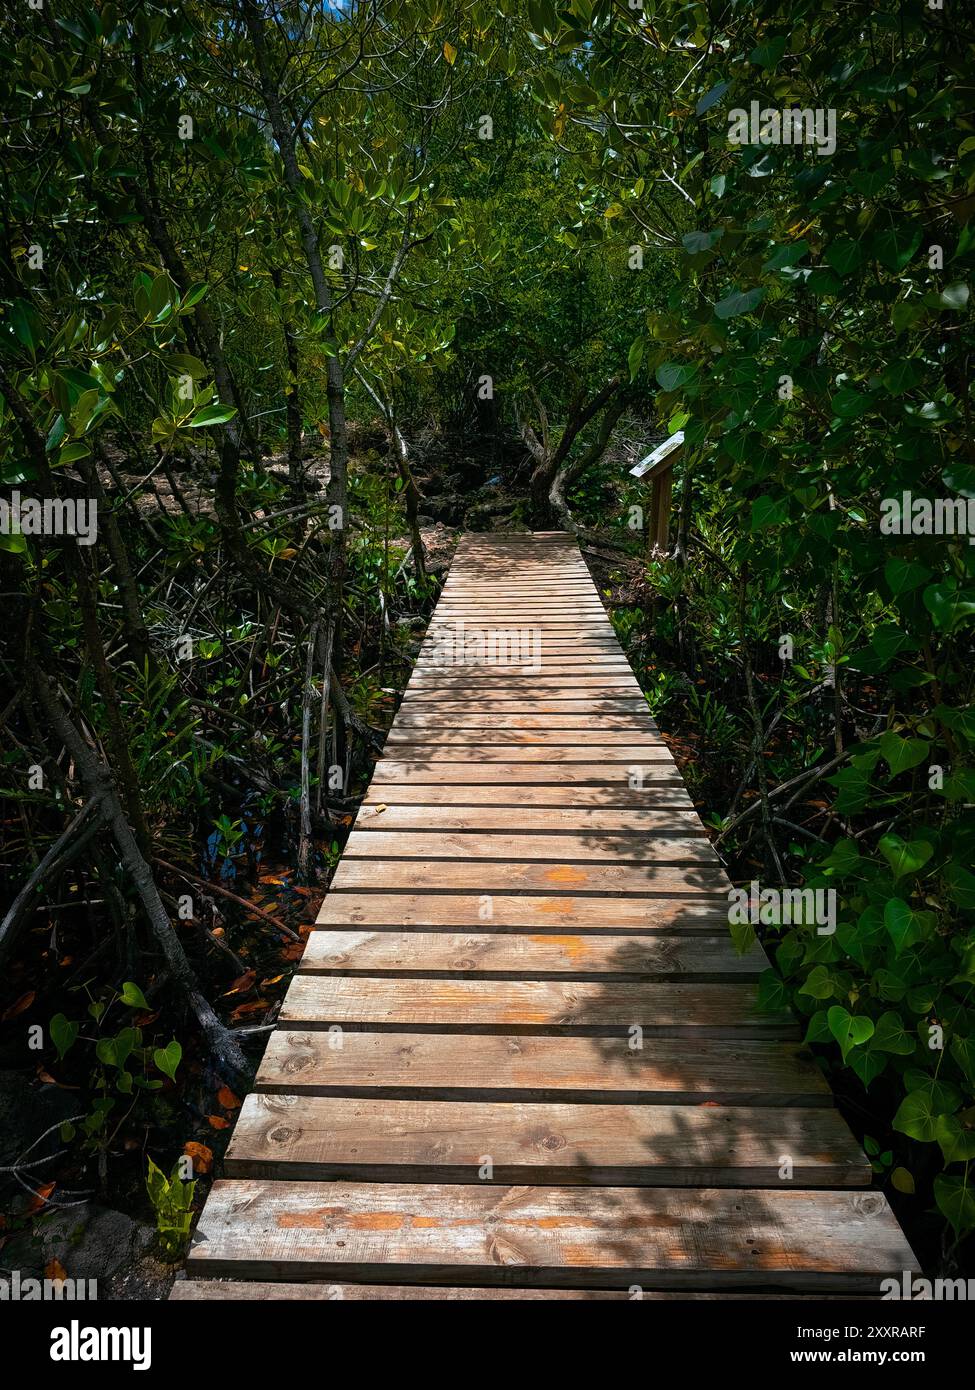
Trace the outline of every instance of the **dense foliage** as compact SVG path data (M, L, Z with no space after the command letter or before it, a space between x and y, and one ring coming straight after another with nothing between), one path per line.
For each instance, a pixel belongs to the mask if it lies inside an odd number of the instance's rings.
M40 988L55 1062L75 1054L81 988L100 1027L86 1128L93 1150L110 1148L133 1084L169 1095L189 1006L225 1081L247 1070L240 1034L213 1005L223 975L246 978L241 943L178 929L178 895L200 878L240 890L261 826L279 816L284 851L306 886L322 880L409 653L410 626L434 595L420 528L428 508L452 523L566 525L618 558L605 580L655 711L701 755L687 770L739 878L836 890L836 932L764 919L759 929L775 961L762 986L770 1007L789 999L808 1020L808 1038L862 1111L881 1178L940 1211L953 1240L975 1230L975 988L972 651L975 557L966 534L890 534L885 499L975 499L970 370L975 132L971 110L972 39L958 6L675 3L368 3L326 8L258 3L69 3L8 14L1 30L3 238L0 335L0 466L4 488L42 499L97 498L104 543L88 548L26 535L2 535L5 857L12 892L35 870L0 928L0 958L19 961L21 998ZM682 428L672 555L648 558L633 524L645 499L613 447ZM40 884L100 902L67 930L78 969L25 943ZM734 110L820 112L821 144L733 143Z

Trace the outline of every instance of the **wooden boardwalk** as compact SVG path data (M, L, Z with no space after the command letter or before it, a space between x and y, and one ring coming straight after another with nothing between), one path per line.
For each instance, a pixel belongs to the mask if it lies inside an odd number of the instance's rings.
M845 1125L791 1015L755 1012L756 980L768 962L759 947L739 957L727 932L727 880L620 648L574 541L557 534L466 538L460 546L409 686L283 1010L202 1215L177 1298L500 1298L628 1298L638 1285L647 1297L877 1293L879 1277L919 1267L860 1149Z

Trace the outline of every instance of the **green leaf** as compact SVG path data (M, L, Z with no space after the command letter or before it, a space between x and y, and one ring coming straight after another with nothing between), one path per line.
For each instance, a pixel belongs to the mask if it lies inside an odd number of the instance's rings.
M69 1021L63 1013L59 1013L51 1019L49 1027L51 1039L57 1051L59 1060L62 1060L78 1038L80 1031L80 1024Z
M955 862L950 862L944 869L943 875L952 899L958 906L966 910L975 911L975 875L960 864Z
M892 898L886 903L884 911L884 924L894 943L896 953L899 954L908 947L917 943L933 932L935 925L934 913L915 911L901 898Z
M853 1047L862 1045L872 1037L874 1032L874 1020L862 1015L852 1015L842 1005L835 1005L827 1011L827 1021L830 1032L840 1046L844 1064Z
M646 345L645 341L642 337L634 340L630 347L628 355L628 364L631 384L635 379L643 360Z
M191 354L180 352L168 353L164 360L167 368L170 372L180 375L189 375L195 380L204 379L208 374L208 370L205 364L199 359Z
M885 579L893 595L897 597L918 587L931 577L930 569L919 562L896 557L887 562L884 569Z
M787 989L777 972L770 968L762 973L759 979L757 1005L760 1011L768 1013L775 1013L787 1008L789 1001Z
M921 231L904 226L896 226L876 234L872 240L873 255L888 269L896 273L902 271L912 259L921 241Z
M236 416L237 412L236 407L215 403L198 411L188 423L188 428L198 428L225 423Z
M165 1049L156 1048L153 1053L153 1059L155 1066L171 1080L175 1081L176 1072L182 1057L182 1048L178 1041L172 1039Z
M969 1180L964 1177L942 1174L935 1178L933 1184L935 1200L939 1209L951 1225L957 1237L960 1238L975 1230L975 1193Z
M780 61L785 52L788 41L787 36L778 36L758 46L751 51L749 58L750 62L765 69L775 67Z
M697 103L695 109L695 114L699 116L703 115L723 97L730 87L730 81L721 81L712 87Z
M890 364L884 371L881 378L882 384L893 395L903 394L915 388L924 378L924 372L922 368L917 362L910 359L901 359Z
M693 380L699 370L698 363L664 363L656 369L655 379L663 391L672 391L686 385Z
M863 253L861 243L848 238L840 238L830 244L825 253L824 260L842 278L858 270L863 260Z
M891 1174L891 1182L895 1189L907 1195L913 1194L915 1190L915 1184L913 1176L906 1168L898 1166Z
M893 1011L886 1011L876 1022L875 1029L871 1044L872 1050L887 1052L897 1055L911 1055L915 1050L915 1043L904 1027L901 1017Z
M879 740L882 755L889 765L893 776L917 766L929 756L930 745L927 740L904 737L893 731L887 731Z
M894 1129L922 1142L935 1142L938 1136L941 1111L936 1103L936 1099L929 1088L923 1087L905 1096L898 1109L892 1122Z
M752 500L751 508L750 531L755 532L784 524L788 519L788 508L786 503L780 499L765 495Z
M756 287L746 291L736 291L729 294L715 305L715 316L721 320L727 320L740 314L750 312L762 301L765 292L763 287Z
M896 834L891 833L880 838L878 846L891 868L896 878L918 874L933 854L933 847L927 841L921 840L906 841Z
M149 1006L140 988L133 981L126 981L123 985L120 997L122 1003L129 1007L145 1011L149 1011Z

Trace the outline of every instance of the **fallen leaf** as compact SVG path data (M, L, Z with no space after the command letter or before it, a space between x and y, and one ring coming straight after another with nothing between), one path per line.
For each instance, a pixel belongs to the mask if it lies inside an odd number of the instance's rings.
M64 1267L56 1257L52 1257L45 1266L44 1271L45 1278L49 1280L63 1281L67 1279L67 1273Z
M228 997L232 995L250 990L253 986L256 980L256 971L252 969L245 972L242 976L238 977L224 993L223 997Z
M237 1006L231 1013L230 1017L235 1020L256 1013L262 1013L267 1010L270 1006L268 1002L263 1000L258 1000Z
M222 1086L217 1093L217 1099L219 1104L226 1109L234 1109L239 1108L241 1102L231 1090L226 1086Z
M304 943L295 943L285 946L279 953L281 958L286 961L296 961L300 959L304 950Z
M265 979L261 981L261 988L263 989L271 986L279 982L286 977L282 974L278 974L278 975Z
M230 1121L222 1117L214 1115L207 1116L209 1125L216 1130L222 1130L230 1127Z
M30 1008L36 996L36 991L30 991L20 996L0 1017L0 1021L7 1021L16 1017L25 1011Z
M35 1192L27 1206L28 1212L34 1212L40 1210L46 1204L47 1200L55 1190L56 1183L52 1181L43 1185Z
M211 1171L213 1162L213 1154L211 1149L201 1143L189 1140L184 1146L183 1152L192 1159L194 1174L205 1174Z

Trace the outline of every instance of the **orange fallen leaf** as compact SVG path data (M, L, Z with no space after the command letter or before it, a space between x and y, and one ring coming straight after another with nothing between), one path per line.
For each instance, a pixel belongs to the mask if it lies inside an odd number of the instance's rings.
M235 1020L256 1013L263 1013L269 1006L268 1002L263 1000L258 1000L237 1006L231 1013L230 1017Z
M35 1192L27 1206L28 1212L34 1212L40 1210L44 1205L55 1189L56 1183L52 1181L43 1185Z
M16 1017L20 1014L29 1009L36 996L36 991L29 991L18 998L0 1017L0 1021L7 1021Z
M224 997L228 997L232 995L250 990L253 986L256 980L256 971L252 969L245 972L242 976L238 977L224 993Z
M52 1257L47 1263L44 1270L45 1278L49 1280L64 1281L67 1277L67 1273L63 1266L56 1257Z
M293 943L283 947L279 953L281 958L286 961L296 961L300 959L304 950L304 943Z
M201 1143L189 1140L184 1146L183 1152L191 1159L195 1173L204 1174L211 1171L213 1162L213 1154L211 1149Z
M222 1086L217 1093L217 1099L219 1104L226 1109L234 1109L239 1108L241 1102L231 1090L226 1086Z
M261 981L261 988L263 989L279 982L286 977L282 974L278 974L278 975L265 979Z
M216 1130L222 1130L230 1127L230 1121L222 1117L214 1115L207 1116L209 1125Z

